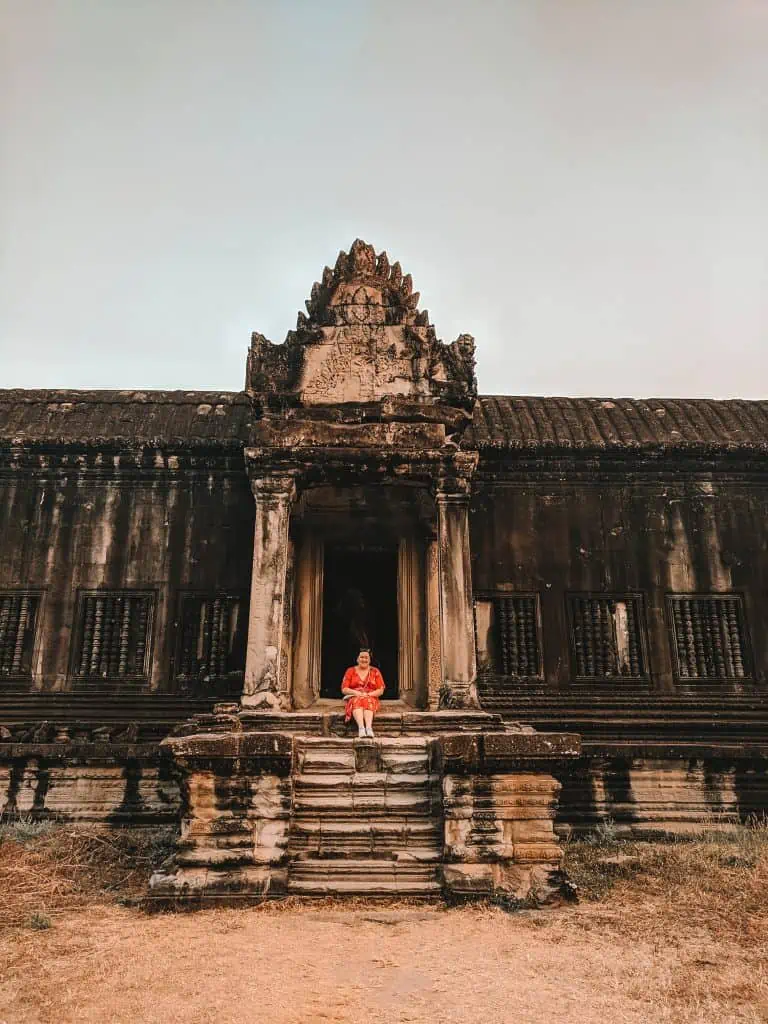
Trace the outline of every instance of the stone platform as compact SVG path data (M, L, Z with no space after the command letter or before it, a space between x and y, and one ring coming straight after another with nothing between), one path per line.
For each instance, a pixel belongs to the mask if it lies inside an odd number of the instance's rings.
M295 712L255 711L243 709L237 704L216 704L210 714L199 714L175 728L172 735L176 737L211 732L277 732L313 736L335 736L341 738L355 738L358 729L353 722L345 722L343 700L317 702L323 705L321 709ZM471 733L504 732L531 733L536 731L530 726L505 722L502 715L470 710L452 710L432 712L408 709L398 702L391 702L395 707L391 709L387 707L388 702L382 702L384 708L376 715L375 726L376 735L386 737L439 734L448 732Z
M345 738L342 713L252 713L228 706L187 723L164 742L176 765L183 797L182 832L175 855L151 879L151 896L176 900L260 899L278 896L334 896L501 897L514 901L551 901L561 894L561 851L553 827L560 785L553 774L580 754L579 736L519 729L483 712L383 713L376 718L376 739Z

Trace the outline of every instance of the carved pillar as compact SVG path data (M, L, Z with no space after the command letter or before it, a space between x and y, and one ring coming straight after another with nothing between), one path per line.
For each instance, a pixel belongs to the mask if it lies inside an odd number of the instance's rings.
M283 621L286 602L286 580L288 564L289 540L288 533L291 505L295 495L295 481L292 475L276 475L251 479L256 506L252 576L245 677L242 704L246 707L281 710L279 678L282 660L281 653L284 638Z
M443 677L440 704L441 708L479 708L476 690L476 656L473 618L469 524L470 480L478 459L475 453L460 453L453 459L452 472L440 478L436 496L438 515L438 540L441 638Z

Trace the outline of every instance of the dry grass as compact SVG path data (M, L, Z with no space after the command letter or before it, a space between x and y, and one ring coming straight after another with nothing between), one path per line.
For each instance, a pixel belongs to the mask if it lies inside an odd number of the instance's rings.
M628 938L657 933L702 931L719 940L728 940L749 948L768 939L768 821L762 819L720 831L714 830L690 839L679 839L661 843L615 841L598 836L597 840L570 843L566 847L566 870L577 885L583 900L623 908L621 927Z
M53 920L65 913L100 903L138 899L143 895L151 868L170 853L172 834L168 829L148 830L100 831L21 820L0 823L0 891L3 895L0 916L0 930L26 925L35 927L34 921Z
M192 914L147 915L135 906L118 905L137 895L168 839L147 833L85 834L68 827L0 841L0 889L5 929L0 936L0 1020L5 1024L96 1024L108 1019L115 1024L248 1024L261 1018L276 1024L328 1021L373 1024L396 1022L462 1024L492 1021L655 1024L757 1024L768 1019L768 827L760 825L732 833L673 843L615 843L608 835L567 845L567 865L580 887L583 901L576 907L512 914L490 906L434 909L409 903L284 901L247 909L214 909ZM34 931L30 920L34 913L50 917L52 927Z

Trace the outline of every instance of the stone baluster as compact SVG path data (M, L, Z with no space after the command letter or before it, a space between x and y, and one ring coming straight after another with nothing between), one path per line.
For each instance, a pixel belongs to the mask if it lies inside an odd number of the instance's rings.
M472 600L471 568L469 538L469 509L471 477L477 462L477 455L473 453L462 453L454 457L451 473L440 477L437 490L439 570L440 580L440 606L443 683L440 700L440 708L479 708L476 689L476 657Z
M296 493L295 478L289 475L271 475L250 480L256 506L252 576L244 689L241 703L244 707L278 711L282 709L279 694L279 679L288 560L290 511Z

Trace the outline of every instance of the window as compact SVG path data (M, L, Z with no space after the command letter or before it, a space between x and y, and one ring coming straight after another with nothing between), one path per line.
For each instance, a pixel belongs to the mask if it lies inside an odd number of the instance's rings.
M647 675L644 641L641 624L642 616L642 601L638 595L623 596L573 596L569 599L575 676L583 679L612 677L641 678Z
M181 597L176 659L176 678L182 682L195 680L206 683L217 680L241 681L244 669L247 629L246 603L240 595L226 594L213 595L187 594Z
M475 616L479 670L515 677L541 677L541 651L538 606L538 598L534 595L519 595L494 594L477 598L475 602Z
M72 673L75 677L85 680L145 680L149 673L149 652L154 598L151 593L130 591L96 591L81 593L75 636Z
M741 596L735 595L720 595L700 596L689 595L668 597L672 624L678 676L682 679L689 678L734 679L749 676L745 628Z
M32 679L32 663L36 631L40 602L40 594L21 591L0 592L0 680L8 679L27 680Z

